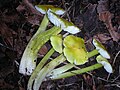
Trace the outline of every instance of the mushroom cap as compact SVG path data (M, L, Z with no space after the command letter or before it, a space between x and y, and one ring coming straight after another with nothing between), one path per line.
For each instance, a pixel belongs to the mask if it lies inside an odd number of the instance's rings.
M81 38L71 35L67 36L64 38L63 44L65 47L63 51L65 56L69 62L73 64L73 63L77 65L80 65L86 63L88 58L87 56L87 52L85 47L84 40Z
M56 51L60 53L62 53L62 38L59 34L59 36L57 35L53 35L53 37L52 35L50 39L51 43L51 44L55 50Z
M95 39L93 39L93 43L96 48L101 55L105 58L110 59L110 55L109 54L103 45Z
M65 47L74 48L74 47L77 48L81 49L82 48L86 49L84 41L84 39L82 39L82 38L71 35L67 36L64 38L63 44Z
M65 31L66 31L72 34L75 34L81 31L78 27L75 26L72 22L68 22L68 21L62 18L61 18L54 13L51 12L51 9L49 9L47 13L48 17L51 22L52 23L56 26L57 26L64 30Z
M40 12L43 14L47 14L46 13L50 8L51 10L51 11L58 15L61 15L65 13L65 12L66 11L61 8L55 7L52 5L35 5L35 8Z
M88 58L87 59L87 54L85 50L81 48L82 49L74 48L65 47L63 51L65 56L70 63L73 64L77 65L81 65L86 63Z
M98 63L102 64L104 68L108 73L112 73L113 71L111 64L108 62L108 60L100 55L99 56L98 55L96 59Z

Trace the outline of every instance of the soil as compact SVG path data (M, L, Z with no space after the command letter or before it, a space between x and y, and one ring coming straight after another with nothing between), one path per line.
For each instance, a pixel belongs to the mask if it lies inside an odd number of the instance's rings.
M43 82L40 88L40 90L120 90L120 0L0 0L0 90L26 90L27 84L29 77L30 76L25 76L19 73L19 64L24 50L31 37L32 37L37 30L41 21L43 17L43 15L37 11L34 7L34 5L38 4L42 4L53 5L59 7L60 7L66 10L66 12L62 17L69 21L72 21L75 25L81 29L81 32L75 35L81 37L85 39L86 46L89 52L90 51L94 49L94 48L91 42L94 37L98 40L105 46L111 57L109 60L113 68L113 73L109 74L102 68L89 72L91 73L86 73L63 79L53 81L51 80ZM41 55L45 55L46 53L49 49L49 47L45 46L39 51L40 56ZM92 64L96 62L94 57L89 60L90 61L83 66L86 66ZM39 57L40 61L41 57Z

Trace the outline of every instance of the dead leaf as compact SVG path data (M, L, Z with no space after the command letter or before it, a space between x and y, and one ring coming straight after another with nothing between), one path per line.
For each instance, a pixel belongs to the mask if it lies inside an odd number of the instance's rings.
M108 11L104 11L106 12L99 13L99 20L100 20L106 23L107 22L109 22L107 21L111 19L113 15Z
M113 18L113 14L108 11L108 0L103 0L105 1L102 0L98 1L99 5L98 3L97 11L99 14L99 20L103 21L105 24L110 34L113 39L113 41L117 41L116 42L120 40L120 35L117 31L117 28L112 26L111 18L112 19Z
M40 56L41 55L45 55L48 51L47 47L44 45L43 45L39 51Z

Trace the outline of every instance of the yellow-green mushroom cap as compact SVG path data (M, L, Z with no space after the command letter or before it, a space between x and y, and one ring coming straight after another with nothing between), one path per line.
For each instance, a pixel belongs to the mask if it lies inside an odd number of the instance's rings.
M84 40L82 38L71 35L70 35L68 37L67 35L64 39L63 44L65 47L75 48L73 47L78 48L80 49L83 48L86 50Z
M54 13L53 14L50 8L47 13L48 17L51 22L52 23L56 26L57 26L64 30L65 31L70 32L68 33L74 34L79 33L81 30L77 27L71 22L69 22L66 20L62 18L61 18Z
M72 48L66 47L66 49L65 47L63 51L64 53L64 54L67 59L67 61L71 63L71 64L80 65L85 64L86 63L88 58L87 55L86 51L85 50L81 48L81 49L76 48Z
M105 58L110 59L110 56L104 46L99 42L95 39L93 39L93 44L96 48L96 51L97 49L99 53Z
M52 35L54 36L51 36L50 40L51 42L51 44L55 50L56 51L60 53L62 53L62 36L58 35L60 36L56 35Z
M80 65L86 63L88 58L87 53L85 46L84 41L83 39L72 35L68 35L70 36L65 37L63 43L64 47L65 47L63 51L65 56L69 62L73 64Z
M40 12L43 14L47 14L46 13L50 8L51 10L51 11L58 15L61 15L65 13L65 12L66 11L61 8L55 7L52 5L35 5L35 8Z
M99 56L98 55L96 59L98 63L102 64L104 68L108 73L112 73L113 71L111 64L108 62L108 60L100 55Z

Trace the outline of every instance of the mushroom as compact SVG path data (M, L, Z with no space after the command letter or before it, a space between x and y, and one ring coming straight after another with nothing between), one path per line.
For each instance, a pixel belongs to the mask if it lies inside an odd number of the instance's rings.
M66 48L68 47L64 48L64 51L63 49L64 54L68 61L72 64L78 65L82 65L82 64L86 63L88 58L87 59L87 54L85 50L84 49L72 48Z
M37 9L40 13L45 14L44 18L43 19L43 24L41 24L41 28L42 26L41 30L38 29L37 33L39 34L40 30L42 32L43 30L44 32L44 26L48 25L49 20L48 19L47 15L46 14L49 9L52 9L50 10L58 15L63 15L65 12L66 11L61 8L55 7L52 5L35 5L36 11Z
M87 67L76 70L68 71L66 71L70 69L75 66L72 65L74 64L69 65L71 64L64 65L66 66L59 67L55 69L50 72L49 73L46 77L46 79L49 78L53 80L59 79L66 78L76 75L91 71L97 69L102 68L100 67L104 67L105 70L109 73L113 73L113 69L111 65L106 58L105 58L100 55L99 54L96 58L96 59L98 63L97 63L93 65L91 65Z
M52 23L56 26L57 26L64 30L65 31L66 31L72 34L75 34L81 31L78 27L75 26L72 22L68 22L68 21L62 18L61 18L54 13L53 13L51 9L50 8L47 12L48 17L51 22Z
M96 48L97 51L105 58L110 59L110 56L104 46L99 42L95 39L93 39L93 44Z
M104 58L110 59L110 55L109 54L105 48L100 42L95 39L93 39L93 45L97 48L95 49L90 52L88 52L88 56L89 58L98 54L102 55Z
M65 38L63 42L64 48L64 50L63 51L65 56L70 63L73 64L73 63L77 65L80 65L86 63L88 58L87 56L87 52L85 47L84 40L81 38L71 35L70 35L66 37Z
M20 65L19 68L19 72L25 75L31 75L31 74L35 68L36 66L37 54L42 45L44 44L49 40L50 36L54 35L55 32L57 32L57 35L61 30L57 27L53 27L52 29L45 32L44 32L46 29L49 21L47 17L46 13L48 9L49 9L53 10L51 11L57 14L62 15L65 11L63 9L54 7L55 6L49 5L36 5L35 8L42 13L45 14L45 15L42 21L40 26L37 31L31 39L28 44L25 50L21 59ZM56 31L53 29L58 29L57 31Z
M100 55L99 56L98 55L96 59L98 63L102 64L104 68L108 73L112 73L113 71L111 64L109 63L107 59Z
M82 38L76 37L72 35L69 35L65 37L63 41L63 43L64 47L63 52L68 61L72 64L74 63L74 64L78 65L86 63L88 58L87 55L87 51L85 47L84 40ZM52 45L55 50L56 51L60 53L62 53L62 37L60 36L55 35L50 38L51 42Z
M86 63L88 58L87 55L87 51L85 47L84 40L82 38L76 37L72 35L69 35L65 37L63 43L64 47L63 52L68 61L72 64L74 63L74 64L78 65ZM60 36L55 35L50 38L51 42L51 43L53 47L57 52L62 53L62 37Z
M50 37L51 43L51 44L55 50L56 51L60 53L62 53L62 36L60 35L54 35Z
M61 8L55 7L52 5L35 5L35 8L40 12L43 14L47 14L46 13L49 9L54 13L58 15L63 15L65 12L66 11Z
M66 36L63 42L63 45L66 47L74 48L75 47L81 49L82 48L87 49L85 47L84 40L82 38L71 35L67 36Z

